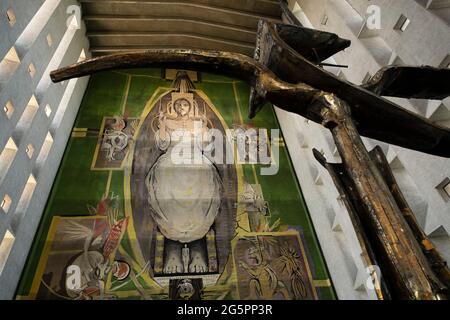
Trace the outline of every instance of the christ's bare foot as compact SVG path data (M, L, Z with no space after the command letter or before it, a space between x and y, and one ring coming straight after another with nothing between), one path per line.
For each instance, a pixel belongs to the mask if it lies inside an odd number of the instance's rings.
M171 274L182 273L183 271L183 264L181 258L181 244L173 242L167 245L166 257L165 262L164 270L163 270L165 274Z
M208 272L208 270L204 249L201 244L200 242L194 242L191 246L190 248L191 252L191 262L189 266L189 272L192 273L204 273Z

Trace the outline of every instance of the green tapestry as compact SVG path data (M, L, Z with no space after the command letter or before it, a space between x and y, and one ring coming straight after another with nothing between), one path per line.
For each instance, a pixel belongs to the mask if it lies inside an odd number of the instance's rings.
M148 69L104 72L91 78L23 274L17 293L17 299L188 299L192 300L233 299L287 299L292 300L335 299L334 293L313 227L272 106L268 106L253 120L248 120L247 113L250 88L244 83L230 78L191 71ZM200 136L201 140L187 138Z

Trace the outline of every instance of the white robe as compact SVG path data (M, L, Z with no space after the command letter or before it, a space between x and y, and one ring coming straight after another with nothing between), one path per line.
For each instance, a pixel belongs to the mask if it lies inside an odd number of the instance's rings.
M203 238L210 229L219 211L221 202L221 179L216 168L210 160L202 155L202 164L175 164L171 158L171 152L174 147L170 147L165 154L161 155L149 172L146 181L148 192L148 201L152 209L152 215L160 230L166 238L183 243L189 243Z

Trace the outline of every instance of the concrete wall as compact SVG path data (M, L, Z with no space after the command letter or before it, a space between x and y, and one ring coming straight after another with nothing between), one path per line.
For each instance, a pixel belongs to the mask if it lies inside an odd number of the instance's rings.
M333 68L328 70L352 82L360 84L383 66L391 64L429 65L438 67L449 63L448 58L450 51L450 31L447 22L416 1L404 0L389 1L385 0L291 0L290 7L304 25L335 33L352 41L351 47L333 57L330 61L349 66L348 69ZM374 292L364 286L368 278L365 264L361 256L361 248L357 240L347 212L338 199L338 193L328 174L312 156L312 147L323 151L329 162L340 161L332 138L329 132L318 125L277 109L278 116L311 214L339 299L376 299ZM439 191L437 186L450 177L450 160L436 157L367 139L363 139L370 151L377 144L382 146L401 187L421 225L447 259L450 259L450 203ZM402 99L392 99L397 103L407 109L422 115L444 126L449 126L450 114L450 98L443 101L426 101ZM369 5L377 5L381 10L381 30L370 30L365 22L367 18L366 12ZM412 21L404 32L394 29L402 14ZM327 19L326 25L321 23Z
M0 207L0 299L9 299L13 296L49 194L89 78L67 81L61 84L52 84L48 73L55 69L78 61L83 52L89 55L89 46L85 33L85 26L71 14L78 10L67 12L69 6L80 6L76 0L49 0L29 1L5 0L0 3L0 58L3 62L0 66L0 151L0 203L7 195L11 201L7 212ZM6 234L14 236L14 241L8 256L7 240L2 246L1 242ZM4 60L11 48L15 49L16 63ZM12 144L18 149L10 157L5 156ZM30 75L29 64L34 66L34 75ZM34 149L31 159L27 154L27 150ZM16 22L8 20L8 12L10 19L12 11Z

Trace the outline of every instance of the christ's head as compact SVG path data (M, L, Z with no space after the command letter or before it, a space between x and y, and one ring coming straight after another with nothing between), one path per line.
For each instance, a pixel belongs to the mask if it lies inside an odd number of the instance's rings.
M174 109L178 116L184 117L188 115L191 109L191 105L189 101L186 99L182 98L177 100L176 100L174 104Z

